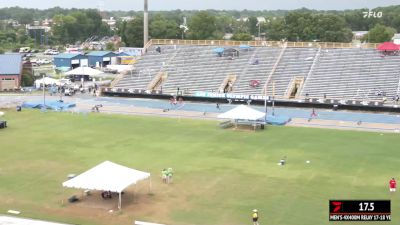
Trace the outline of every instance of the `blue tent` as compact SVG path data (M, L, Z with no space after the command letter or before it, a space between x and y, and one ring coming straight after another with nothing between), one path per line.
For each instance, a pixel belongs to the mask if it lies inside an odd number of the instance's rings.
M242 49L249 49L252 48L248 45L240 45L239 48Z
M212 52L217 53L222 53L226 50L223 48L216 48L212 50L214 51Z
M71 103L66 103L58 101L46 101L46 106L45 108L55 110L61 110L71 108L76 106L75 104ZM24 108L34 108L39 109L44 108L43 105L43 103L41 102L26 102L22 104L23 109Z
M267 123L273 125L284 125L292 120L290 119L292 118L285 116L276 116L268 115L267 118Z

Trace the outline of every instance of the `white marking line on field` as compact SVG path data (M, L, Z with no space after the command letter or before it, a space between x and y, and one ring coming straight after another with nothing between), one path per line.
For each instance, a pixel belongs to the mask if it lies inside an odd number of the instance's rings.
M38 220L28 219L24 218L20 218L8 216L1 216L0 214L0 225L68 225L66 224L56 223Z
M20 211L12 210L8 210L7 213L14 214L16 214L17 215L21 213Z
M165 224L160 224L147 222L139 221L135 221L135 223L133 224L138 225L163 225Z

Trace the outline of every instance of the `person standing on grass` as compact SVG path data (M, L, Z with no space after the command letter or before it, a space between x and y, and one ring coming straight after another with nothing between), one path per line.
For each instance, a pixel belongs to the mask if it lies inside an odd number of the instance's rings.
M393 177L389 182L390 192L395 192L396 190L396 185L397 185L395 180Z
M168 168L167 171L167 183L172 183L173 172L172 168Z
M167 169L164 168L161 172L162 179L163 183L167 183Z
M252 215L252 217L253 225L259 225L258 220L259 219L258 210L256 209L254 209Z

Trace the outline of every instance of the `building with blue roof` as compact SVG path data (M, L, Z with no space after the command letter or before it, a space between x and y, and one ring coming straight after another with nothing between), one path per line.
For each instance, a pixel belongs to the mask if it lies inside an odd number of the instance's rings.
M82 66L88 66L88 60L87 56L84 55L79 53L64 53L54 56L54 64L56 68L66 68L73 69Z
M23 65L22 55L18 54L0 54L0 91L5 91L18 89L20 88L22 75Z
M116 56L118 55L110 51L93 51L87 54L89 66L92 67L104 67L107 65L115 64L116 62Z

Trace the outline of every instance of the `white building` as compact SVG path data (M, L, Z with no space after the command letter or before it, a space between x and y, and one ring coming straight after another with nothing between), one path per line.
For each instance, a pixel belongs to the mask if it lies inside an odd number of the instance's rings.
M116 28L116 23L117 21L113 18L115 17L111 17L108 19L102 19L103 22L107 24L110 28L111 30L115 30Z
M135 17L128 16L127 17L123 17L119 18L124 22L127 22L135 19L133 18Z
M392 41L396 44L400 45L400 33L396 33L396 35L395 33L392 39Z
M364 36L368 34L368 31L354 31L352 32L353 34L353 40L361 40Z
M258 24L259 23L266 23L266 21L265 17L257 17Z

